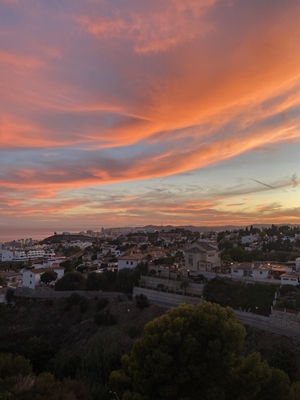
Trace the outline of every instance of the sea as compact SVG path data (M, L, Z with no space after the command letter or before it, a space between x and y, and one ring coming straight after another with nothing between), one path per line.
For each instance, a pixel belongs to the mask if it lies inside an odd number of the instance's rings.
M100 231L102 227L98 225L93 227L89 226L88 227L78 226L69 226L65 227L47 226L42 227L30 226L0 226L0 243L10 242L10 241L22 239L26 239L30 238L34 240L43 240L43 239L53 235L55 231L58 235L63 232L77 233L81 231L85 231L89 229L96 231Z

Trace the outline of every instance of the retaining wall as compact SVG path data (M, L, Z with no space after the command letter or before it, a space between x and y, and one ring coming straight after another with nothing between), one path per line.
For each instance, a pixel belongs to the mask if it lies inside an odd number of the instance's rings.
M168 290L172 290L176 292L179 292L183 294L184 288L183 290L180 286L183 281L181 280L164 279L153 277L146 276L142 276L141 278L141 282L143 283L146 288L155 289L158 287L156 286L163 284ZM185 288L186 293L193 295L197 295L201 296L203 293L204 288L205 284L196 283L190 282L188 282L188 284L187 288Z
M290 330L300 332L300 312L293 310L272 306L271 308L270 323L279 327Z
M133 296L143 294L148 297L149 302L158 305L165 306L166 308L173 307L177 307L179 304L184 303L198 304L204 301L202 298L176 294L164 292L157 290L148 289L139 287L134 287Z
M60 298L69 297L71 294L76 293L86 298L93 298L97 297L100 298L116 298L120 296L124 299L128 299L128 296L122 293L118 292L113 292L91 291L56 291L52 289L42 288L31 289L19 287L15 290L14 295L18 297L25 297L45 299L50 298Z

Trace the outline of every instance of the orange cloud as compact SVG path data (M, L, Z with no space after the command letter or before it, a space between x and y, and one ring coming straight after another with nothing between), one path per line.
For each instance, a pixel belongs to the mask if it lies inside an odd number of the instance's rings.
M92 186L172 176L219 164L256 149L264 149L271 145L292 141L298 147L300 136L300 59L298 41L300 35L299 16L300 7L297 2L259 2L176 0L137 3L131 0L126 3L96 2L63 2L59 15L50 7L36 7L32 0L25 3L6 0L3 12L9 11L15 25L5 24L0 33L6 36L0 47L1 86L0 91L0 148L7 150L0 153L0 184L3 190L13 192L16 197L6 197L3 201L3 211L22 215L33 213L33 202L23 207L19 203L22 194L31 194L45 212L54 213L55 207L69 217L69 210L89 216L87 209L95 210L94 205L85 198L81 200L80 193ZM166 192L159 202L148 203L157 220L162 215L184 222L203 212L207 221L211 218L218 220L255 218L252 209L260 212L263 218L269 218L268 213L283 219L278 210L258 209L249 201L249 210L234 212L243 202L233 194L240 189L230 187L231 193L210 192L212 201L205 196L168 202ZM142 219L139 208L145 212L147 207L134 192L129 197L131 204L104 205L103 211L111 221L113 212L128 213L134 218ZM276 190L293 187L298 190L296 172L287 170L281 175L293 178L272 184ZM249 182L242 194L251 195L267 189ZM70 202L70 209L62 196L72 190L79 202ZM249 173L249 180L265 180ZM290 209L290 219L294 218L294 209Z

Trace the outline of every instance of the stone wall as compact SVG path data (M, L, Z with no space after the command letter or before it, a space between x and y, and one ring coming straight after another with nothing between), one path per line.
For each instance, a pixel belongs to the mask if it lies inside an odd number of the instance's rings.
M300 312L283 308L272 306L271 309L270 321L269 323L276 326L295 331L300 332Z
M171 293L164 292L157 290L148 289L139 287L134 287L133 296L143 294L148 297L149 302L158 305L164 306L167 308L172 307L176 307L180 304L183 303L198 304L203 302L204 300L200 298L196 297L180 295Z
M33 289L18 287L14 293L15 296L20 297L38 298L42 299L53 298L61 298L68 297L74 293L78 293L81 296L88 298L96 298L94 297L103 298L117 298L121 296L123 300L128 299L128 296L122 293L116 292L89 291L56 291L50 288L39 288Z
M184 289L187 294L202 296L205 284L196 283L189 281L188 285L185 289L181 288L182 280L170 279L158 278L156 277L142 276L140 282L140 286L144 286L146 288L155 289L159 289L158 285L165 285L163 290L172 291L178 294L184 294Z

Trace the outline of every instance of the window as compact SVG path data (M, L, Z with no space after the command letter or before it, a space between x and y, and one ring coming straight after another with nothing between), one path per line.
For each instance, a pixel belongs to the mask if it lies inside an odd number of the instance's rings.
M188 260L188 264L191 266L193 266L193 255L191 254L189 254Z
M133 261L131 261L131 265L133 265Z
M262 271L260 271L260 274L262 274Z
M32 284L32 281L30 281L30 284Z
M32 274L30 274L30 278L32 278Z
M236 269L233 270L234 273L238 273L238 270Z
M127 264L130 262L126 261L126 265Z

